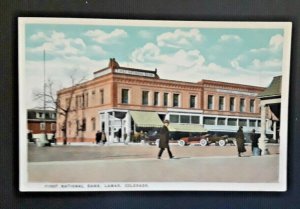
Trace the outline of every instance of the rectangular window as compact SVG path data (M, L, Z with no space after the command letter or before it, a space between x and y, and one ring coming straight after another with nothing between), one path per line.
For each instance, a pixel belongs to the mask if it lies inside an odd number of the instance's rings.
M251 127L255 127L256 125L256 120L249 120L249 126Z
M128 104L129 102L129 89L122 89L122 93L121 98L122 104Z
M200 117L198 116L191 116L191 123L194 124L199 124L200 122Z
M149 91L143 91L142 94L142 105L148 105L149 101L148 102L149 95Z
M230 110L231 112L235 111L235 98L234 97L230 97Z
M196 106L196 96L194 95L190 95L190 108L195 108Z
M190 123L190 116L188 115L180 115L180 123Z
M255 104L254 101L256 100L252 99L250 101L250 112L253 113L255 112L254 105Z
M241 98L240 101L240 112L245 112L245 99Z
M173 94L173 107L178 107L179 105L179 94Z
M51 131L55 131L56 129L56 123L51 123Z
M159 104L159 92L154 92L154 104L153 102L154 106L158 106Z
M228 121L228 125L231 126L236 126L237 124L237 119L235 119L229 118Z
M163 96L164 101L163 102L164 106L168 106L168 93L164 93L164 98Z
M247 126L247 120L245 119L239 119L239 126Z
M173 123L179 123L179 115L170 115L170 122Z
M40 122L40 129L41 131L46 130L46 125L43 121L41 124Z
M212 110L213 108L213 96L212 95L208 95L208 109Z
M104 91L102 88L100 91L100 104L104 104Z
M215 117L204 117L203 119L203 123L206 125L215 125Z
M219 110L224 110L224 96L220 96L219 99Z
M223 118L218 118L217 121L217 125L225 125L225 120L227 119Z
M261 127L261 122L262 121L258 120L258 127Z
M91 119L92 125L92 130L95 131L96 129L96 122L95 118L93 118Z

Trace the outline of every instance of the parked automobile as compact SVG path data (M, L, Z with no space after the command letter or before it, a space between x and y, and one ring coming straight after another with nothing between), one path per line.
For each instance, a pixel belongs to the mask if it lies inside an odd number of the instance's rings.
M213 143L220 146L224 146L229 143L234 145L235 138L228 138L228 136L227 135L221 136L206 134L205 135L201 135L195 136L185 137L181 138L178 142L179 145L182 146L193 144L200 144L200 146L205 146L209 145Z

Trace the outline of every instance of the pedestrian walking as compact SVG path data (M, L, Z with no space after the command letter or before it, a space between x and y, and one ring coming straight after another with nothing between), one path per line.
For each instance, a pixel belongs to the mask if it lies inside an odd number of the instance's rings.
M98 130L96 134L96 144L99 144L100 140L101 142L102 133Z
M255 135L255 129L253 129L250 137L252 144L251 142L252 148L252 153L254 148L258 148L258 139Z
M238 153L238 157L241 157L241 153L246 152L246 150L244 144L244 137L243 128L244 127L240 126L238 131L237 132L236 137L237 145Z
M174 157L171 152L169 145L169 129L168 131L169 122L168 120L164 120L164 124L160 131L160 137L159 146L160 150L158 154L158 159L160 159L164 150L167 149L169 156L170 159L174 158Z

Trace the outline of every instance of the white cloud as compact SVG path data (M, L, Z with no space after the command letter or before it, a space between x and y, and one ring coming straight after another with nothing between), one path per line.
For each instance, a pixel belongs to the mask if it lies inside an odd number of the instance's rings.
M146 39L148 39L152 37L152 33L146 30L142 30L138 32L138 35L143 38Z
M143 62L147 60L148 61L159 61L160 53L160 48L154 44L152 43L147 43L141 48L135 49L132 53L130 57L134 62Z
M250 52L257 53L262 53L260 52L266 53L270 52L272 53L277 52L281 50L283 45L283 36L281 34L277 34L277 35L272 36L270 39L268 47L255 49L251 49Z
M31 48L27 48L27 52L34 53L41 53L45 50L47 54L68 56L77 55L81 54L81 51L86 48L86 46L83 40L79 38L71 39L73 38L66 38L65 34L61 32L52 31L49 37L45 34L41 32L39 32L31 36L31 40L35 41L39 39L43 39L45 42L41 45L37 47Z
M91 38L95 41L102 44L112 44L115 42L113 41L118 41L119 39L126 38L128 35L126 31L120 29L116 29L109 33L107 33L101 30L91 30L86 32L85 35Z
M188 31L184 31L180 29L176 29L172 34L172 32L168 32L160 35L157 37L157 42L158 46L162 47L181 48L190 47L195 42L201 42L203 38L203 37L199 30L197 29L192 29Z
M225 34L223 35L222 35L218 41L219 42L239 42L243 40L237 35L231 35Z

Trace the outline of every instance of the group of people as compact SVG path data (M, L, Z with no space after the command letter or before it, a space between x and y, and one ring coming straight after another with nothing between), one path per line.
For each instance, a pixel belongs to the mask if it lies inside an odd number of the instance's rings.
M157 159L161 159L162 153L163 153L165 149L167 149L170 160L171 159L175 158L174 157L170 149L169 142L169 129L168 131L169 122L168 120L164 120L164 124L160 131L160 135L159 148L160 148ZM244 141L244 137L243 128L244 127L240 126L236 134L237 149L238 153L238 157L241 157L241 153L247 152L246 151ZM254 148L258 148L258 140L255 134L255 129L253 129L250 137L252 142L252 152Z
M98 144L102 142L104 144L105 144L107 140L106 141L106 136L104 132L97 131L95 139L96 139L96 144Z

